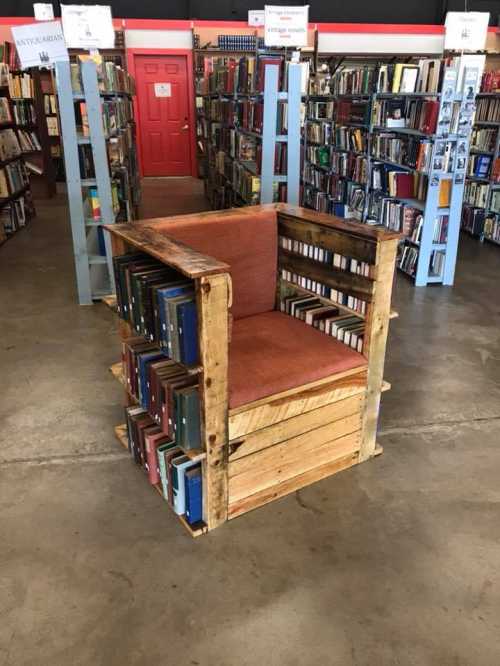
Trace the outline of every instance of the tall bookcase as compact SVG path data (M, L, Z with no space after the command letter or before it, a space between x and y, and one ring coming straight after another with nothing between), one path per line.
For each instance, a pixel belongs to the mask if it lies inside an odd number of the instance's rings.
M442 60L438 89L436 85L421 91L380 92L381 73L395 72L396 65L374 61L365 64L344 62L332 73L326 89L333 88L332 94L309 95L304 138L303 205L372 224L381 224L406 234L401 243L398 268L412 278L416 287L435 283L453 285L464 185L475 94L482 70L473 60L467 68L467 57ZM313 163L325 145L330 145L331 155L329 164ZM413 181L411 196L399 194L398 180ZM424 108L435 116L432 123L418 127ZM311 116L311 110L318 109L317 101L324 103L324 118ZM409 62L400 63L401 70L413 68ZM310 150L311 138L316 138L317 149ZM310 127L319 123L326 127L319 131ZM350 116L345 117L345 108L350 109ZM434 67L438 59L430 59ZM418 64L414 63L415 76Z
M0 103L2 107L0 118L0 134L10 134L9 142L1 136L2 146L2 152L9 152L0 159L0 177L2 181L0 193L0 244L26 224L34 214L29 177L25 164L26 151L22 151L22 144L19 139L19 133L32 129L32 123L23 116L22 118L16 106L22 100L16 100L10 93L11 87L10 72L7 64L3 63L0 66Z
M295 204L299 204L300 176L301 89L302 65L298 63L270 62L259 71L266 77L262 92L254 88L239 91L237 77L228 80L224 75L237 64L229 52L227 58L216 64L216 72L200 86L200 65L196 64L197 136L200 173L205 179L205 192L213 208L222 208L262 203L270 203L279 199ZM256 104L261 115L262 127L257 129L255 119L257 111L255 105L249 112L243 107ZM254 62L258 68L259 59L265 56L257 49ZM284 67L286 71L281 78L280 71ZM252 148L250 159L247 149ZM242 145L245 140L247 144L243 150ZM253 115L252 120L248 123L248 117ZM280 87L280 78L284 80Z
M135 143L135 125L131 114L131 99L134 92L133 83L128 75L120 69L120 77L112 75L115 70L103 69L104 76L98 76L98 67L93 60L84 60L80 64L56 63L56 79L74 252L79 304L89 304L114 292L114 283L111 247L108 235L102 229L103 225L135 220L140 196ZM82 162L91 158L94 174L92 178L82 173ZM104 128L105 107L111 109L115 119L111 124L108 118L106 132ZM119 156L111 152L111 143L117 140ZM121 154L122 139L128 152ZM118 111L121 104L130 111ZM112 87L117 81L121 82L118 89ZM81 89L79 83L79 71L81 71ZM114 101L116 105L114 112L112 105ZM77 119L81 126L77 129ZM81 131L88 124L86 131ZM85 148L90 146L90 152Z
M462 214L462 229L475 237L500 245L500 69L484 72L481 90L476 96L477 108L472 137ZM499 67L498 56L493 64Z

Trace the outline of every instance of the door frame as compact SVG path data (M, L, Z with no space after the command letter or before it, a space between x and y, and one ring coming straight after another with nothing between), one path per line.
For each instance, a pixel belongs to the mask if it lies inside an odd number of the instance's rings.
M193 52L191 49L131 48L127 48L127 67L128 71L136 81L136 57L141 56L183 56L186 60L187 77L188 99L188 114L190 130L189 129L190 138L189 142L190 150L190 169L192 177L197 177L196 142L196 123L193 68ZM140 133L139 129L141 121L137 94L133 97L134 115L137 123L136 134L137 149L140 176L144 177L143 159Z

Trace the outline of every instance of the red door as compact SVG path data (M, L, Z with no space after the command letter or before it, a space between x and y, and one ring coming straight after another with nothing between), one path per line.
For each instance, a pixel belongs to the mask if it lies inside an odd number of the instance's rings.
M157 55L159 56L136 56L135 62L140 141L144 176L180 176L191 175L191 153L188 105L192 91L188 91L187 62L185 56Z

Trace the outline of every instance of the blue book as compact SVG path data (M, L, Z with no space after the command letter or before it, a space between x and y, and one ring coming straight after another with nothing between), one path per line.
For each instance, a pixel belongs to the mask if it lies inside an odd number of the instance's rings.
M148 409L149 387L147 373L148 363L166 359L165 355L160 352L155 351L137 355L139 376L138 379L139 399L140 403L144 409Z
M197 466L187 470L185 473L185 487L186 519L189 524L193 524L201 521L203 517L202 512L202 478L201 465L197 465Z
M187 282L183 284L158 290L157 294L158 306L158 312L160 319L160 347L164 348L168 348L169 333L169 329L168 306L167 308L168 299L182 295L186 295L193 290L192 282Z
M173 497L173 507L176 514L180 515L184 515L186 511L185 482L185 474L187 470L198 464L197 462L192 460L186 456L179 456L172 461L172 473L171 477Z
M198 363L199 356L198 351L197 306L194 300L189 302L179 304L177 308L178 331L179 337L179 349L181 362L187 365L192 365Z

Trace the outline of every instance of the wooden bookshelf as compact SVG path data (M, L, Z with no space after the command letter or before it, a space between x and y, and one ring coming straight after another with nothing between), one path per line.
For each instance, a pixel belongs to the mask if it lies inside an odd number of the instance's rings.
M382 450L375 442L381 393L390 389L389 382L382 380L389 320L396 315L390 308L396 248L400 235L383 229L349 223L340 219L286 204L270 205L137 222L132 225L108 225L115 256L141 250L193 281L198 313L198 337L200 364L198 368L202 433L200 451L185 452L202 463L204 522L192 527L182 515L177 517L192 536L199 536L244 513L349 467L381 454ZM301 267L314 280L320 268L322 279L350 293L364 295L368 306L365 312L363 354L359 356L359 365L231 408L229 401L228 371L230 327L235 325L230 315L238 294L233 291L226 261L219 260L215 249L204 255L199 246L186 246L176 234L179 225L203 225L206 251L212 223L216 226L229 219L233 224L256 225L256 215L275 221L277 235L293 234L296 239L327 250L349 255L370 264L369 274L362 280L356 274L333 270L325 277L325 264L316 261ZM275 308L279 311L283 299L293 290L299 294L301 289L277 277ZM120 320L119 333L122 340L137 335L128 322ZM120 425L114 430L121 445L126 446L126 426ZM276 268L280 277L282 261L291 259L279 248ZM122 381L121 362L110 367L113 376ZM135 405L135 399L125 388L124 405ZM349 315L354 311L339 306L342 313ZM163 496L161 486L154 489Z

